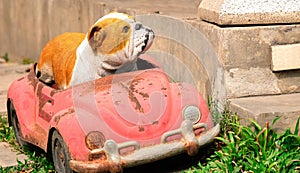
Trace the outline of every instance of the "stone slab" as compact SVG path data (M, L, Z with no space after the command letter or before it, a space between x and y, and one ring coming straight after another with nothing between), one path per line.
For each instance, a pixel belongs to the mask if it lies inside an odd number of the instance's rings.
M287 45L277 45L271 46L272 56L272 66L271 66L273 71L292 70L296 69L300 69L300 44L289 44Z
M3 168L17 165L18 164L17 160L24 162L24 160L28 158L27 156L23 154L19 154L18 152L14 151L12 147L8 144L4 142L0 142L0 166L4 167Z
M278 132L284 132L288 126L291 130L295 129L296 124L297 120L300 116L300 93L296 93L294 94L277 95L269 96L248 97L244 98L230 99L230 110L234 113L241 116L241 120L243 124L249 124L249 118L255 120L262 126L264 126L265 122L269 122L270 125L274 119L279 116L283 116L274 124L273 128Z
M202 0L198 8L198 13L199 17L205 20L222 25L234 25L257 24L272 24L279 23L277 24L288 23L300 23L300 4L298 0L269 0L265 1L259 0L217 0L213 1L209 0Z

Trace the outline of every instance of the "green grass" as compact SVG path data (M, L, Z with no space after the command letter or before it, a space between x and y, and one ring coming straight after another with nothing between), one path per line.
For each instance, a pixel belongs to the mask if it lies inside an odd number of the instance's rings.
M285 133L279 134L275 133L271 128L279 118L275 119L270 125L267 123L262 127L252 120L252 127L246 127L241 125L237 116L232 114L226 109L224 113L216 115L218 120L222 116L220 124L221 126L221 132L211 147L214 152L207 158L197 166L183 172L192 173L212 172L229 173L239 172L250 173L258 173L262 172L271 173L288 172L286 173L300 172L300 137L297 135L299 130L299 118L293 134L288 128ZM23 149L19 148L17 144L13 133L13 129L7 125L7 119L0 116L0 141L4 141L10 143L18 152L26 154L29 158L23 163L19 161L17 166L6 168L2 168L0 165L0 172L28 172L32 173L39 172L55 172L54 170L53 163L46 157L45 153L41 152L38 153L27 148Z
M19 161L17 166L10 167L4 168L0 166L0 172L7 173L23 172L30 173L44 173L55 172L54 169L53 163L47 158L45 153L41 151L37 150L34 150L30 149L30 146L25 146L24 148L20 148L16 141L13 130L12 128L8 126L6 115L1 115L0 113L0 142L6 142L10 144L17 152L27 155L28 159L23 162Z
M221 127L221 133L216 139L215 144L212 148L216 151L202 163L199 163L197 167L194 167L189 170L185 171L190 173L217 172L232 173L236 172L259 173L263 172L266 173L277 173L281 172L288 173L300 172L300 137L297 135L299 130L299 117L293 134L288 128L283 134L277 134L270 128L281 118L279 117L274 120L270 126L267 122L264 127L262 127L254 121L252 121L252 127L241 126L239 119L236 115L232 115L228 110L223 113L223 118L220 123Z

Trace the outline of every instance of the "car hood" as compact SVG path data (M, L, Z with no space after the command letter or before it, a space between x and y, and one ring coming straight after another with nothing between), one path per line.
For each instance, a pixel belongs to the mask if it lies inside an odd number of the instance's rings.
M122 142L128 140L144 141L156 139L159 140L162 134L165 132L179 127L182 121L181 111L184 106L188 104L198 105L199 99L196 91L193 87L187 88L177 83L170 83L169 79L165 73L158 69L151 69L146 70L109 76L74 87L73 86L72 95L75 113L82 127L87 133L94 130L101 131L104 135L114 139L117 142Z

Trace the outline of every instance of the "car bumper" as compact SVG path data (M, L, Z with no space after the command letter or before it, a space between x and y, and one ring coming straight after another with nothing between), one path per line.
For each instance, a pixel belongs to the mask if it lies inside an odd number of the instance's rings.
M194 125L188 120L184 120L179 129L174 130L164 133L161 138L161 143L151 146L140 148L137 142L133 141L118 144L112 140L107 140L103 148L94 150L91 151L91 155L97 155L102 154L106 157L90 161L81 161L71 160L70 165L73 170L79 172L122 172L123 167L130 167L174 156L184 152L186 152L190 155L194 155L198 153L198 149L208 143L212 142L215 136L219 133L220 129L219 124L207 131L203 132L199 135L195 136L194 130L201 128L208 128L205 124L201 123ZM134 151L124 156L120 155L119 152L122 148L126 148L128 147L133 147ZM179 134L182 135L182 139L170 142L166 142L168 137Z

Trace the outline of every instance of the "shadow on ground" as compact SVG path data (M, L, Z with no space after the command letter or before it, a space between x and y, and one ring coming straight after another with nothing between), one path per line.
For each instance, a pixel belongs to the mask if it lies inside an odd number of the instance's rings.
M212 154L213 150L208 146L207 146L203 148L200 148L199 153L195 156L191 157L184 153L174 157L165 159L151 163L146 164L130 168L126 168L124 169L124 173L142 173L140 172L147 173L154 173L152 172L159 173L167 173L182 172L185 170L187 170L192 167L197 167L197 166L200 160L202 164L208 156ZM210 144L213 145L213 143Z

